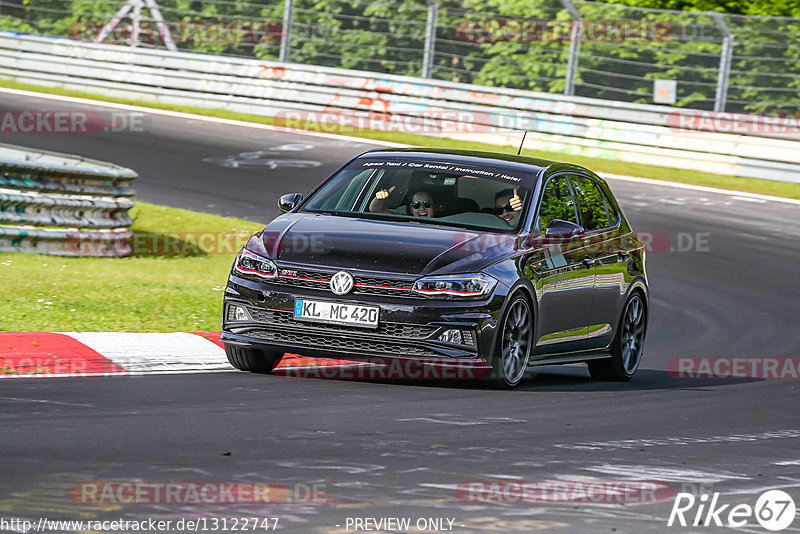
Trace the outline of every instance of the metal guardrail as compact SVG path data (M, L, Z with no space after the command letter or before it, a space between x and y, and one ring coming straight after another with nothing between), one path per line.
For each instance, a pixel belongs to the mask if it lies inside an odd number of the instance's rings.
M379 127L398 117L426 123L422 134L514 146L519 142L521 129L531 131L526 146L543 150L739 176L800 182L800 144L797 127L782 133L776 129L761 132L757 117L736 116L736 124L754 132L749 135L714 132L713 124L697 123L697 131L682 129L678 126L695 119L700 111L499 88L313 66L108 45L102 45L0 32L0 75L21 81L73 89L101 91L107 95L234 111L267 116L287 116L292 112L316 113L318 117L360 117L370 119L370 124Z
M129 241L133 234L129 227L133 222L127 211L134 206L131 182L137 175L134 171L108 163L53 152L37 151L0 143L0 252L28 252L67 256L125 256L131 253Z
M116 228L131 225L133 221L126 212L135 204L129 199L97 200L32 193L7 193L0 190L0 224L28 224L36 226L69 227Z
M800 92L794 81L800 73L794 38L800 18L788 16L748 16L729 13L655 9L588 0L537 0L533 2L464 2L457 0L413 0L408 2L347 0L252 0L248 1L208 0L188 4L183 0L100 0L93 2L41 0L0 0L0 28L18 32L106 43L358 69L393 74L631 102L664 103L716 111L796 111ZM773 3L767 12L793 14L790 4Z

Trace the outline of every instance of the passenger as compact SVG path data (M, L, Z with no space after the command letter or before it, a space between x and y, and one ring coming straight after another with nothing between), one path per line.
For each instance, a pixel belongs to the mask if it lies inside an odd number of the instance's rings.
M522 208L522 201L518 194L517 188L512 189L506 189L499 192L495 195L495 209L494 213L504 220L510 225L516 227Z
M425 191L418 191L413 195L409 204L407 213L416 217L435 217L435 203L433 197ZM405 214L400 210L393 210L385 207L384 200L395 190L396 186L392 186L391 188L378 191L370 205L370 212L377 213L384 213Z
M416 217L435 217L435 204L432 196L428 193L424 191L419 191L413 195L409 206L409 210L412 215Z

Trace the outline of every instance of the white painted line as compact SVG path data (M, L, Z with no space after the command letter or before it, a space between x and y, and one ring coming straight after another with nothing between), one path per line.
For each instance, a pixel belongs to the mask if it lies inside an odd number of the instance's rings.
M47 400L33 399L14 397L0 397L0 400L8 401L25 402L40 403L70 406L86 407L91 408L95 405L87 404L75 403L59 401Z
M379 364L373 364L362 362L354 362L347 364L321 363L317 363L313 365L312 369L323 368L335 368L345 370L352 367L379 366ZM311 367L307 366L281 366L274 370L279 371L307 370ZM292 379L296 377L288 377Z
M148 375L194 374L216 373L227 372L241 372L234 368L229 366L228 369L193 369L171 370L153 370L129 372L115 372L85 373L81 374L76 372L70 373L25 374L13 375L3 375L0 380L50 379L64 378L73 379L78 378L83 379L133 377Z
M229 371L233 370L225 355L224 349L202 336L188 333L136 333L94 332L82 333L70 332L65 334L88 346L122 368L134 373L141 372L151 373Z
M142 112L171 117L202 121L234 126L245 127L263 130L284 132L284 130L271 125L242 121L189 113L166 110L155 108L110 102L85 98L64 96L45 93L0 87L0 93L14 94L20 96L32 97L79 104ZM340 140L346 140L368 144L405 149L408 145L345 135L304 130L288 133Z
M137 106L76 97L72 97L15 89L0 87L0 93L4 93L87 105L143 112L170 117L181 118L270 131L282 131L270 125L214 117L189 113L164 110L141 106ZM720 194L728 196L754 199L800 205L800 200L750 193L651 179L604 173L597 173L604 177L617 180L625 181ZM407 148L413 146L403 144L321 132L304 131L295 134L332 139L345 140L388 147L401 148Z
M667 482L703 483L708 484L722 482L728 480L747 480L751 478L745 475L721 471L713 472L683 468L658 467L643 465L631 465L606 464L597 466L590 466L583 469L608 475L639 480L657 480Z
M569 444L554 444L553 447L579 450L628 449L659 446L684 446L696 444L715 443L735 443L744 441L751 442L764 440L787 439L795 439L800 438L800 429L782 429L773 431L767 431L751 434L720 435L703 437L695 435L691 436L660 438L582 442Z
M766 236L749 234L750 233L739 233L740 237L758 240L769 240L770 238Z
M694 185L644 178L604 173L597 173L602 177L608 179L655 185L660 186L719 194L744 200L746 198L767 201L785 203L795 205L800 205L800 200L759 194Z
M516 419L501 417L484 417L483 420L467 421L457 421L447 418L421 417L414 418L396 419L400 422L425 422L461 426L470 426L490 424L501 423L527 423L527 420Z

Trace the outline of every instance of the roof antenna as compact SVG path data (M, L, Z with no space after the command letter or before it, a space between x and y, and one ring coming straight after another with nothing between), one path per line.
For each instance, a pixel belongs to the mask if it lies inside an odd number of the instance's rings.
M517 153L517 155L520 155L521 153L522 148L527 134L527 130L526 130L523 135L522 141L521 141L519 149Z

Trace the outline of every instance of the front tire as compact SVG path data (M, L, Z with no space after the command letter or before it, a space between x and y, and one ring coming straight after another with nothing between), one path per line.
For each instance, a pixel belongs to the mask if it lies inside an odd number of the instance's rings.
M647 325L647 313L644 300L640 293L636 292L628 299L619 323L618 330L611 347L612 358L588 362L589 371L592 378L597 380L612 381L627 381L634 375L640 364Z
M273 352L256 349L247 349L225 344L225 352L228 360L233 367L240 370L258 373L271 373L279 364L284 354L279 352Z
M519 384L524 375L532 348L533 330L533 314L528 300L518 293L510 302L503 316L492 362L492 373L490 379L493 386L504 388L512 388Z

